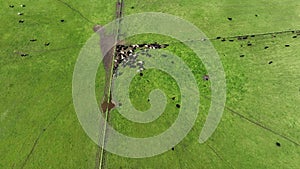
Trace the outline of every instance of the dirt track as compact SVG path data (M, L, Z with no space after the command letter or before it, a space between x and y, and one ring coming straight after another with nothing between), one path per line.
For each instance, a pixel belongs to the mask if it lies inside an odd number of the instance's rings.
M105 116L108 124L109 120L110 112L115 106L115 104L112 100L111 93L112 80L113 74L112 68L113 70L113 63L115 52L115 47L111 48L112 44L116 44L117 43L114 43L119 41L119 35L120 31L119 26L116 31L114 35L108 35L106 34L104 29L101 29L101 25L97 25L93 28L95 32L98 32L101 38L100 42L100 46L102 53L103 51L102 56L104 56L103 61L104 66L106 74L104 91L104 95L101 104L101 109L104 116ZM100 169L105 168L105 150L100 147L99 147L96 153L95 163L95 167L96 169ZM117 0L116 5L116 19L121 18L123 13L124 1L122 0ZM104 140L100 140L104 145L106 140L108 131L107 133L106 123L104 126ZM120 20L116 21L118 26L120 24ZM107 54L103 53L108 50Z

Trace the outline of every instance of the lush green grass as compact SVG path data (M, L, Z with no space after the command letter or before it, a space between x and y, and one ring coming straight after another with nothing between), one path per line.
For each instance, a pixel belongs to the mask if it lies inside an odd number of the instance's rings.
M214 134L207 143L200 145L197 141L209 107L209 100L203 96L209 96L209 83L203 81L202 76L206 74L205 69L188 48L172 39L155 35L142 35L127 39L127 43L150 42L170 43L168 50L176 54L183 59L192 70L197 80L202 97L199 117L193 129L183 141L172 150L158 156L142 159L133 159L121 157L108 153L106 165L108 169L119 168L256 168L299 168L300 150L299 146L237 115L232 110L295 141L299 144L300 138L299 104L300 100L299 87L300 78L299 73L300 69L298 56L300 52L298 48L300 43L299 38L291 38L296 34L286 33L274 38L270 35L266 36L258 36L245 40L232 42L216 40L212 41L221 58L226 73L227 87L227 100L226 105L229 109L225 110L222 120ZM176 15L188 20L196 25L212 39L218 36L226 37L235 35L252 34L287 30L300 29L299 12L300 3L295 1L252 1L247 2L231 0L223 1L170 1L154 0L142 3L137 1L126 1L125 14L130 14L149 11L164 12ZM146 110L150 105L147 101L150 90L158 87L166 92L168 99L168 108L163 116L156 121L145 125L130 122L114 111L111 116L111 122L119 132L132 136L141 137L154 136L170 126L174 121L178 112L175 107L175 103L180 103L180 99L173 102L171 97L180 95L176 87L170 90L168 86L174 86L167 75L153 76L154 71L146 70L143 77L137 76L131 85L131 100L138 110ZM276 146L275 142L281 142L281 147ZM228 21L227 17L232 17L234 21ZM252 42L253 46L247 46L248 42ZM288 43L291 47L284 47ZM263 49L266 45L270 49ZM273 64L267 64L272 60Z
M9 2L1 1L1 21L0 34L0 155L0 168L21 168L27 155L33 150L24 168L94 168L97 147L83 131L77 119L72 103L72 73L80 49L93 32L91 27L96 23L105 24L113 20L115 12L115 1L65 1L82 13L91 23L58 1L53 0L37 1L21 1L13 0ZM105 166L110 169L125 168L254 168L299 168L300 148L287 140L260 127L238 116L227 109L217 130L207 143L199 145L198 140L211 101L202 96L210 96L209 83L201 80L206 71L202 64L187 47L169 38L160 36L144 35L128 39L128 43L157 41L171 44L168 50L180 56L192 70L197 80L202 97L199 116L195 126L186 138L173 150L152 158L138 159L124 158L108 153ZM212 41L221 58L227 77L227 99L226 106L253 120L258 122L299 143L300 133L299 104L300 100L299 87L300 81L299 52L300 36L294 40L291 34L282 34L274 38L267 36L251 38L245 41L225 42L214 40ZM179 0L170 1L162 0L153 0L141 1L125 0L125 14L152 11L170 13L181 17L193 23L211 38L278 31L293 29L300 29L300 2L289 0L260 1L256 0L247 2L234 0L217 1ZM180 94L177 86L173 79L161 72L150 70L146 70L143 77L136 76L131 85L131 100L138 110L146 110L151 105L147 102L149 91L159 88L166 92L168 99L167 110L157 121L144 125L133 123L125 119L114 110L111 114L111 123L119 131L125 134L138 137L148 137L164 131L175 120L178 110L175 105L180 102ZM100 93L102 72L99 72L98 87ZM18 52L29 53L29 57L22 58ZM26 21L22 24L17 23L20 18ZM281 148L274 145L277 141L281 143ZM247 47L248 40L252 42L253 46ZM45 47L44 42L51 42L50 46ZM17 12L24 12L24 16L18 16ZM15 8L8 8L9 4L14 4ZM26 4L25 8L19 7L21 3ZM233 21L228 21L227 17L232 17ZM38 42L30 42L35 37ZM290 43L288 48L283 46ZM61 19L66 19L62 24ZM265 50L265 45L270 48ZM267 64L272 60L273 64ZM170 99L175 96L175 100ZM245 57L241 58L242 53Z
M21 1L0 1L1 8L0 47L1 45L0 58L0 151L1 156L0 163L0 168L21 168L28 154L33 150L24 168L94 168L95 164L96 146L83 131L76 116L72 102L72 75L75 63L80 49L88 38L93 34L93 26L97 23L104 25L114 19L115 5L113 1L65 1L78 10L93 23L88 22L75 12L57 0L33 1L27 0ZM22 58L18 52L29 53L28 57ZM24 12L24 16L18 16L17 12ZM23 24L18 23L19 19L26 20ZM9 8L9 4L14 4L15 8ZM44 46L45 42L50 42L49 46ZM26 4L25 8L20 7L20 4ZM36 42L29 41L35 38ZM61 19L66 20L62 24Z

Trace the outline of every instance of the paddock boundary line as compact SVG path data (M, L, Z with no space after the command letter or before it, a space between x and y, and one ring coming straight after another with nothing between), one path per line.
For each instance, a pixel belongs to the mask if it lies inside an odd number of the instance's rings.
M47 130L57 119L61 114L63 111L64 113L65 108L71 104L72 102L73 101L69 101L54 117L42 130L34 141L34 144L33 144L31 149L29 153L27 154L25 158L21 164L21 167L19 168L23 169L26 165L28 161L34 152L35 148L36 150L36 146L37 146L40 139ZM15 166L15 162L12 167L13 169Z
M235 168L230 162L230 161L225 160L227 159L223 159L225 158L221 156L216 149L209 144L208 143L206 144L213 153L223 162L228 166L233 169L235 169Z
M176 41L172 41L166 42L164 43L172 44L176 44L185 42L200 41L206 40L215 41L220 41L223 39L227 40L226 41L230 39L235 39L242 42L243 41L249 40L248 38L253 38L266 36L271 35L289 34L288 33L294 34L294 36L299 36L300 39L300 30L295 29L297 30L295 30L288 30L273 32L269 32L253 34L237 35L231 36L227 36L221 37L223 36L218 37L205 39L191 40L180 42ZM14 54L19 53L38 53L53 52L60 51L73 48L82 46L82 44L76 44L78 45L74 45L66 47L53 49L32 50L28 50L20 51L22 50L17 50L13 52ZM248 39L243 39L243 37L248 37L246 38ZM120 33L119 37L121 35ZM240 38L242 39L237 39Z
M203 39L189 40L181 42L175 41L169 41L169 44L173 44L186 42L201 41L209 40L212 41L230 40L235 39L239 41L247 41L249 37L250 38L261 37L270 35L270 36L274 35L273 36L275 39L276 35L284 34L288 34L289 33L294 34L294 36L300 36L300 30L283 30L285 31L270 32L251 34L239 35L229 36L221 37L221 36L213 38Z
M85 20L90 23L95 24L97 24L93 22L82 14L79 10L76 9L66 2L65 2L61 0L55 0L63 4L69 8L73 11L78 14Z
M107 136L107 123L109 122L110 118L110 113L109 106L106 107L105 116L104 132L103 136L104 135L102 142L102 149L100 146L100 151L101 151L100 155L100 159L99 166L96 165L96 169L104 169L106 165L106 150L104 149ZM119 43L121 28L120 30L121 17L123 16L124 6L124 0L117 0L116 3L116 27L116 42ZM111 89L113 74L113 66L114 62L111 62L109 82L108 91L107 103L109 104L111 101ZM114 60L114 59L116 52L116 47L114 47L114 50L112 59ZM104 93L105 95L105 90Z
M257 126L262 129L266 130L266 131L278 136L279 137L297 146L300 146L300 144L296 141L295 141L292 139L282 134L277 131L274 131L276 130L269 128L271 127L268 127L260 122L249 118L250 117L247 117L241 113L225 105L225 109L229 111L231 113L235 115L240 117L240 118L245 120L254 125ZM211 100L211 98L207 96L204 96L202 97L208 100Z

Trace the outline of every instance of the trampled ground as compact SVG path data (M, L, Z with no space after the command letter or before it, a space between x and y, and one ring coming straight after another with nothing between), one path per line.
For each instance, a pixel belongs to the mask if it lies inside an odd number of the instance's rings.
M210 85L209 81L203 81L202 76L207 73L203 65L187 47L173 39L156 35L143 35L130 38L125 43L146 43L155 42L171 44L167 49L182 58L192 70L197 80L201 95L200 113L195 126L184 140L172 150L158 156L142 159L129 159L106 153L105 167L110 169L123 168L239 168L299 168L300 148L299 149L300 135L299 103L300 99L300 66L299 55L300 35L290 32L279 34L257 35L262 33L300 30L300 3L292 0L252 1L246 2L234 0L219 1L177 0L172 1L160 0L151 0L143 1L125 0L125 15L149 11L170 13L186 19L201 29L211 40L221 58L225 70L227 83L227 95L226 108L221 122L216 131L206 144L198 144L198 138L209 108ZM94 168L97 147L84 132L77 119L72 103L72 74L77 57L82 46L93 33L92 27L96 24L104 25L115 18L115 1L63 1L49 0L38 2L25 0L19 1L1 2L1 35L0 46L0 155L0 168ZM145 70L142 77L137 75L131 85L131 100L138 110L146 110L151 106L148 102L148 94L152 89L159 88L165 91L168 97L168 103L166 111L158 120L149 124L137 124L126 120L114 110L111 114L110 122L117 130L125 134L137 137L148 137L160 133L169 127L176 118L178 111L176 104L180 104L180 93L175 81L163 73L153 70ZM245 40L237 40L237 38L226 38L238 35L256 35ZM103 84L99 76L97 90ZM222 41L216 37L224 37L226 41ZM30 55L21 58L21 53ZM17 12L25 12L20 17ZM27 7L19 7L23 3ZM14 4L14 9L8 6ZM18 23L23 19L25 23ZM38 41L31 42L32 38ZM49 46L44 45L50 42Z

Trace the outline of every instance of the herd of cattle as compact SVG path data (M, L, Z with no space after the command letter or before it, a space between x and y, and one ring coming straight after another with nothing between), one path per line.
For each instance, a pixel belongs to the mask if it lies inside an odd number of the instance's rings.
M131 68L137 68L138 66L138 71L140 72L144 70L144 62L140 60L137 59L139 54L139 53L135 51L140 50L143 55L144 53L147 57L151 57L152 56L148 53L146 52L150 49L160 49L165 48L170 45L166 44L163 44L153 43L151 44L143 44L125 45L117 45L116 47L116 51L114 61L114 63L113 72L116 76L118 67L122 64L123 67L129 66Z

